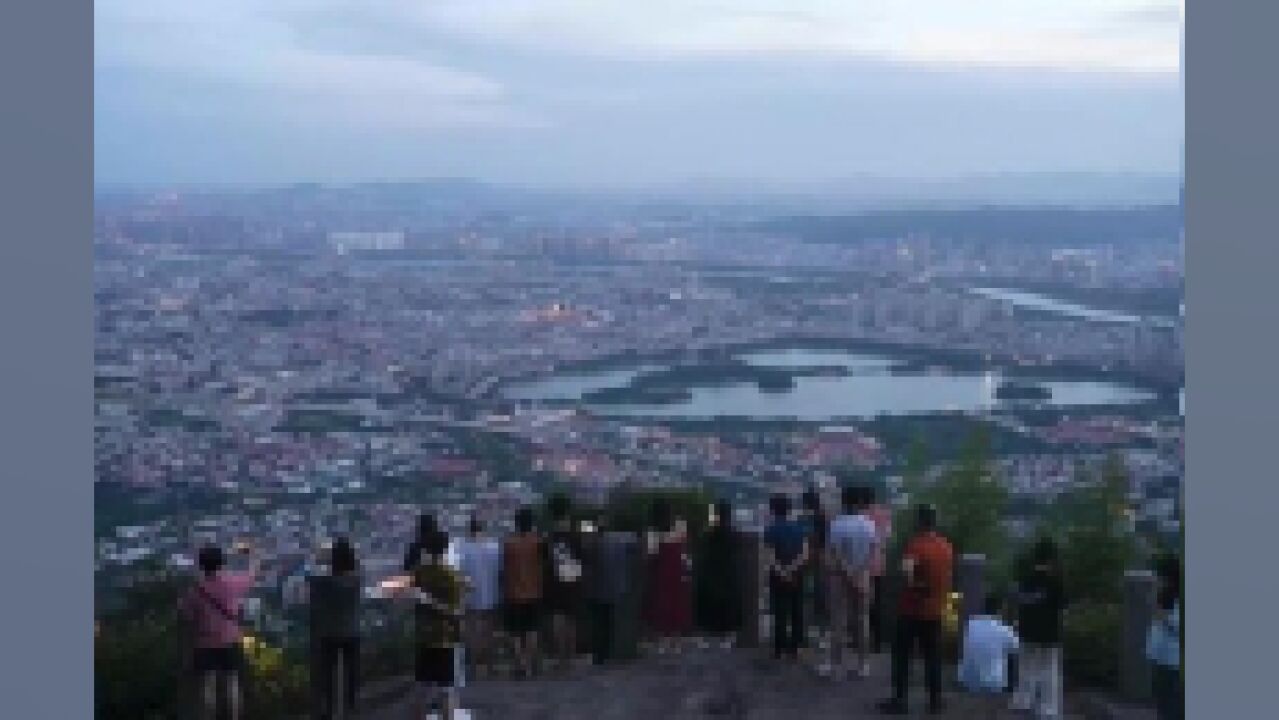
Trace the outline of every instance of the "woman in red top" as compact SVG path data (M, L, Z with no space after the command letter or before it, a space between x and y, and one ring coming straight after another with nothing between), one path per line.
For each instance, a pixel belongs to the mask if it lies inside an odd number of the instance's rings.
M649 549L651 554L646 610L646 618L650 627L658 637L658 653L678 651L677 639L687 634L692 627L691 561L685 534L676 527L670 504L660 500L654 506L654 522L658 535L656 546Z

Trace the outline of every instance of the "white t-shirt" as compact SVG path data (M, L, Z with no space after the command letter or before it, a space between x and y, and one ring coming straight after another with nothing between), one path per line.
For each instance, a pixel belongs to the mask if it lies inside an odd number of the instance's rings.
M1019 648L1019 639L1013 630L996 618L985 615L976 615L968 620L962 646L962 656L959 668L959 680L970 691L1002 692L1006 687L1008 656Z
M501 545L495 540L482 538L477 540L466 538L458 541L459 569L472 585L466 597L466 609L483 611L495 609L499 602L499 576L501 564Z
M869 516L864 514L850 515L845 514L838 516L831 522L828 541L829 549L837 560L854 572L870 571L879 540L875 525Z

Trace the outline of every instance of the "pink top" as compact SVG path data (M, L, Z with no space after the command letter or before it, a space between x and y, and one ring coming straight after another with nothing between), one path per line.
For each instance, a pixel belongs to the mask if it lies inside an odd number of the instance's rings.
M888 507L881 505L874 505L869 508L869 514L876 527L879 542L877 544L871 564L870 574L874 577L879 577L883 575L885 567L885 551L888 539L891 535L892 513Z
M235 573L223 572L212 577L202 576L188 592L182 601L182 611L193 621L196 647L205 648L225 647L240 642L242 634L238 621L240 603L255 583L255 576L252 572Z

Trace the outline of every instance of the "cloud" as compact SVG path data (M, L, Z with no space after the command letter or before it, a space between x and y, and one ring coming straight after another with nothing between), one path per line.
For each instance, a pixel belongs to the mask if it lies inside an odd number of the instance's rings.
M403 55L347 52L306 46L286 23L266 11L270 3L235 0L166 2L162 0L99 0L95 4L95 69L100 72L131 72L184 79L196 83L214 83L290 101L297 111L323 111L339 121L343 119L376 127L444 127L481 124L536 125L539 121L507 105L505 88L494 79L472 72Z
M1148 20L1179 13L1179 3L1152 3L1148 0L792 0L781 10L776 0L440 0L409 2L402 0L287 0L273 6L282 17L302 18L321 14L358 23L378 20L427 32L487 43L587 55L628 58L739 57L783 56L807 58L858 59L944 66L991 66L1115 72L1176 72L1179 63L1177 27L1150 24ZM1129 23L1128 31L1115 31L1115 17L1145 18L1146 23Z

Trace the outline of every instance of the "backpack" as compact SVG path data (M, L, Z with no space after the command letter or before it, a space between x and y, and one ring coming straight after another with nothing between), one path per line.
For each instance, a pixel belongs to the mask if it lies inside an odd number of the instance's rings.
M575 582L582 577L582 564L577 558L573 556L571 548L565 542L558 542L553 545L552 552L553 565L557 581L565 583Z

